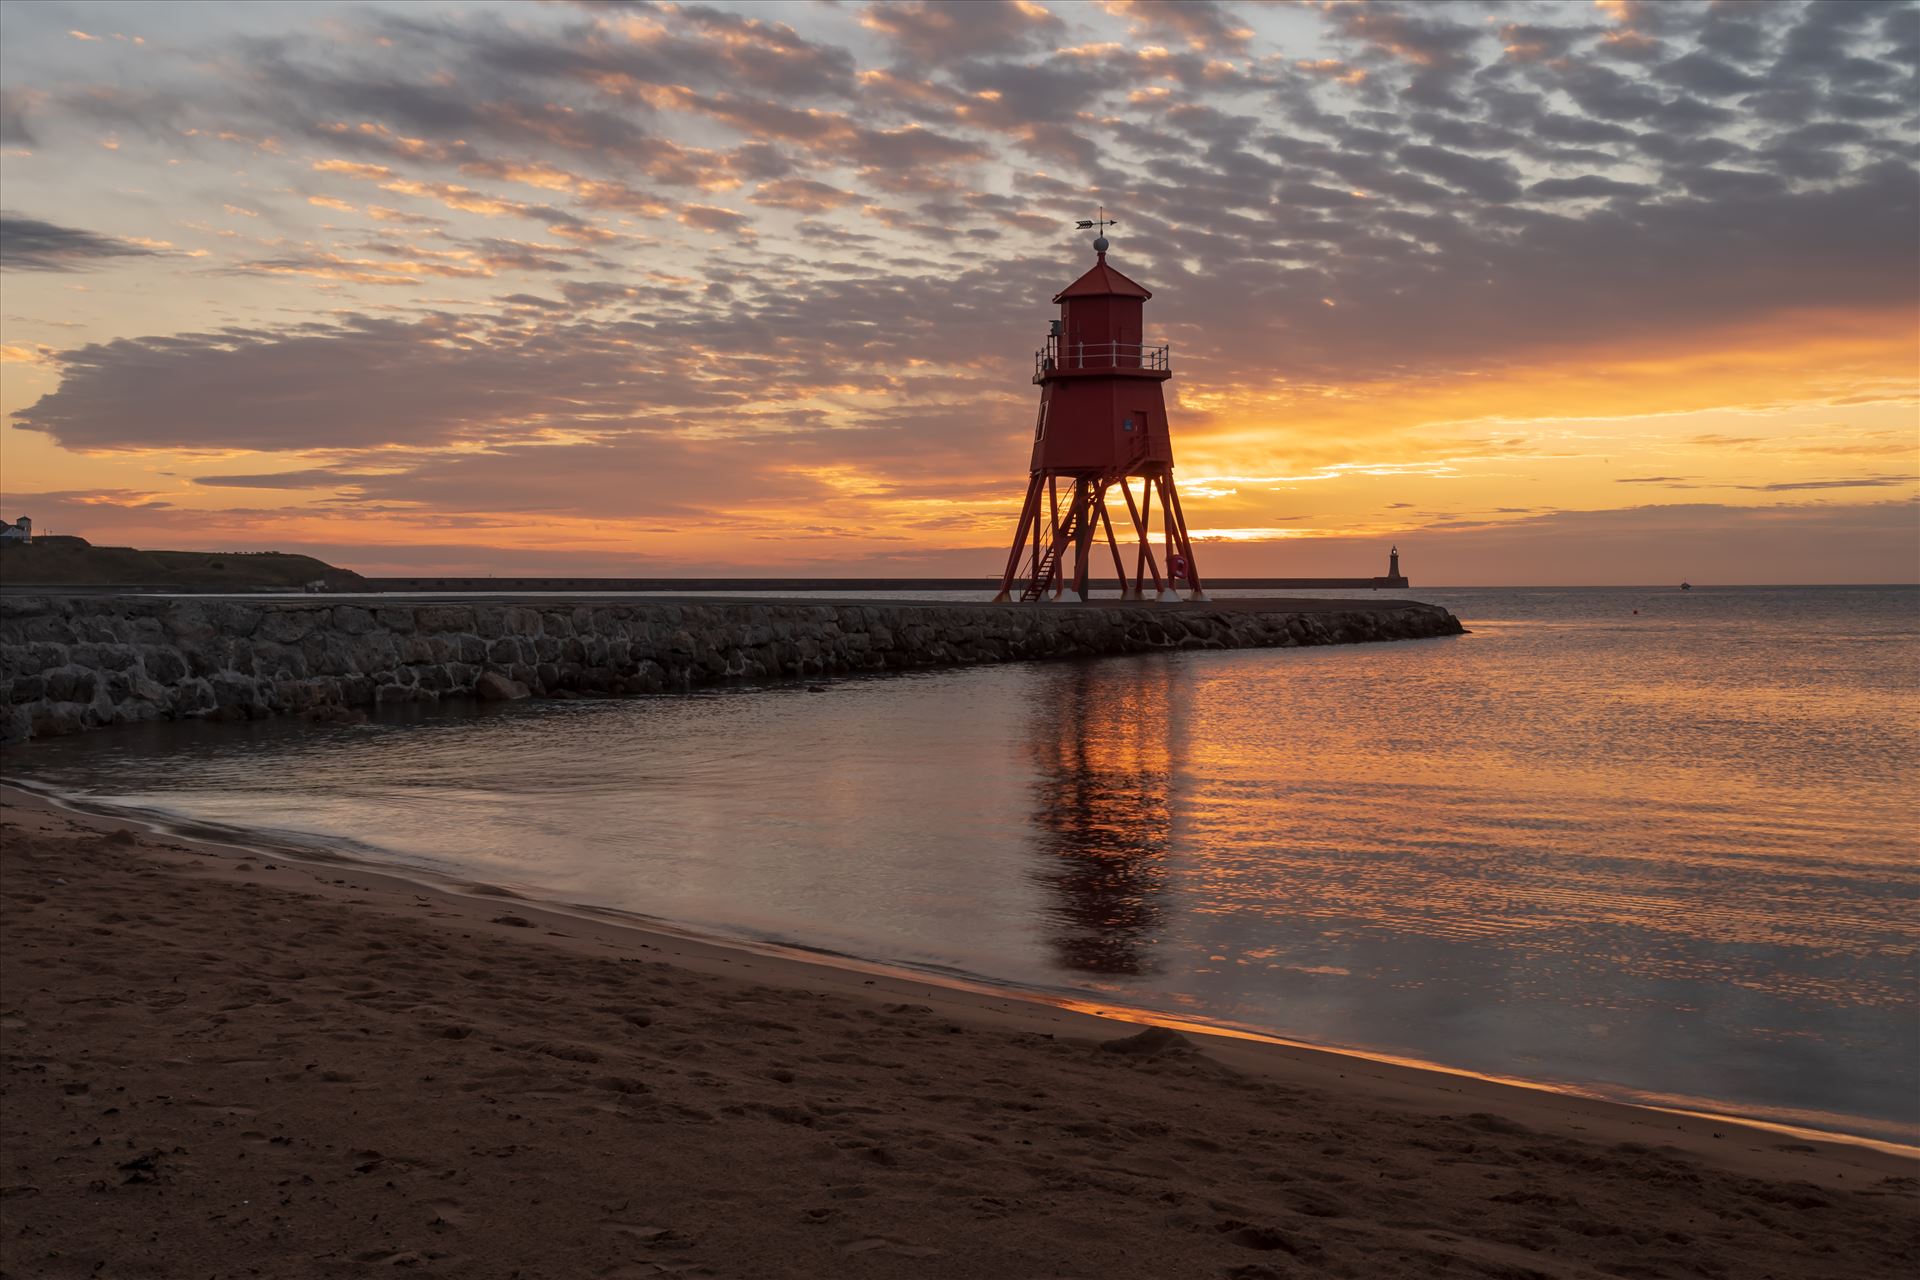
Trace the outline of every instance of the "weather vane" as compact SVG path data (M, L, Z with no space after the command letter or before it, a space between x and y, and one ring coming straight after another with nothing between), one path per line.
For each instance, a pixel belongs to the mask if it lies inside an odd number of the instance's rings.
M1117 225L1117 220L1106 219L1103 204L1099 209L1099 216L1093 220L1079 220L1076 225L1078 229L1091 229L1098 228L1099 234L1104 235L1105 228L1112 225Z

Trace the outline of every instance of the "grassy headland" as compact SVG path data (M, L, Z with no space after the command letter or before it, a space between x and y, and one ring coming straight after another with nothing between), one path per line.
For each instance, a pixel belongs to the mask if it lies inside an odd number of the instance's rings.
M88 546L76 539L47 539L24 543L0 544L0 584L9 587L162 587L242 590L268 588L296 590L315 580L324 581L330 590L365 589L361 576L309 556L269 551L247 553L151 550Z

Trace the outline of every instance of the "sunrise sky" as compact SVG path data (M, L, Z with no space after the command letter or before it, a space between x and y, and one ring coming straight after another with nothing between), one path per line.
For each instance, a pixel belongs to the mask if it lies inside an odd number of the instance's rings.
M1920 5L1863 3L1103 4L78 4L13 2L0 9L2 514L105 544L303 550L365 572L997 574L1023 493L1037 390L1028 381L1054 293L1092 263L1076 219L1111 212L1114 264L1155 291L1148 328L1174 345L1169 400L1182 495L1209 575L1378 573L1396 541L1416 583L1910 582L1920 578L1916 157Z

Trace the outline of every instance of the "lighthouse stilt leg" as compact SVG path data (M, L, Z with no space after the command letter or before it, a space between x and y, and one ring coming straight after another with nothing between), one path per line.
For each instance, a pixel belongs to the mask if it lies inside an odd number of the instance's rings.
M1094 534L1093 513L1094 481L1080 478L1075 484L1075 510L1077 514L1074 543L1075 557L1073 589L1080 602L1085 603L1088 598L1088 576L1092 542Z
M1060 593L1059 583L1063 550L1061 546L1061 521L1057 480L1056 476L1047 476L1047 485L1049 512L1049 523L1046 555L1042 562L1046 567L1046 582L1041 586L1040 600L1045 601L1055 600Z
M1157 595L1161 585L1160 573L1151 551L1150 526L1152 491L1152 478L1143 477L1143 489L1139 508L1135 507L1130 486L1123 481L1123 490L1127 496L1129 511L1135 529L1138 551L1132 597L1136 599L1145 599L1144 586L1147 571L1151 571Z
M1176 533L1174 508L1170 496L1170 477L1162 475L1153 478L1155 483L1161 490L1161 498L1164 552L1168 567L1168 575L1156 598L1159 603L1179 603L1178 585L1174 575L1175 558L1182 554Z
M1170 523L1178 528L1180 542L1186 561L1188 582L1192 589L1189 599L1203 602L1209 600L1202 583L1173 478L1169 473L1165 480L1167 495L1173 519Z
M1128 578L1118 547L1116 538L1105 500L1105 486L1096 502L1096 508L1107 538L1123 599L1128 598Z
M1138 544L1141 538L1138 509L1132 493L1129 479L1122 477L1120 484L1126 502L1129 518ZM1144 576L1144 565L1142 561L1137 560L1135 574L1130 578L1123 577L1123 599L1140 599L1141 580Z
M992 602L1001 603L1010 601L1012 587L1019 569L1019 563L1029 529L1037 520L1040 494L1042 486L1042 476L1036 473L1031 480L998 593Z

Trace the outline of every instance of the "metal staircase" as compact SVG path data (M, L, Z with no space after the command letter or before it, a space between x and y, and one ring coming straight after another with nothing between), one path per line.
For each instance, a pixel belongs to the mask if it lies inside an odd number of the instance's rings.
M1071 507L1054 540L1047 550L1034 576L1022 593L1021 600L1029 603L1039 601L1052 583L1064 551L1077 539L1084 505L1076 501Z

